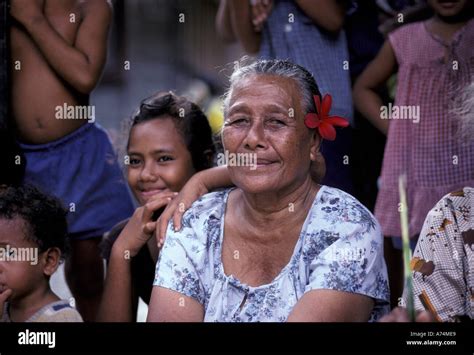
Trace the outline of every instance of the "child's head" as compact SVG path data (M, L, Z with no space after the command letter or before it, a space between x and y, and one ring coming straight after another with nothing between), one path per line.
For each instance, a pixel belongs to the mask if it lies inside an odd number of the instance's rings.
M472 17L473 0L428 0L428 4L433 10L437 16L446 22L456 22L467 18Z
M127 153L129 157L127 176L130 187L134 195L140 204L146 203L151 196L163 190L179 191L195 172L211 167L215 150L212 138L212 133L207 118L198 106L183 97L168 92L156 94L142 101L139 110L132 118L132 123L127 146Z
M56 270L66 250L67 236L67 229L66 212L59 201L55 198L45 195L37 189L28 185L16 187L0 188L0 292L10 288L13 292L10 297L10 301L24 298L42 287L49 288L49 278Z

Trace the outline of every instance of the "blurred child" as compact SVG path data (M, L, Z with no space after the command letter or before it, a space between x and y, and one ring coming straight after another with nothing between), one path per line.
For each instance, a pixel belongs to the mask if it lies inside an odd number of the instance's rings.
M20 187L3 187L0 191L0 321L5 322L81 322L82 318L67 300L60 300L50 287L49 281L52 275L57 269L64 256L67 239L67 230L66 213L59 201L42 193L32 186L27 185Z
M409 229L413 249L428 211L443 195L466 186L474 186L474 140L466 144L455 137L459 122L451 118L450 110L462 88L474 79L474 25L472 0L429 0L428 3L434 11L434 16L427 20L406 25L391 33L378 55L361 75L355 84L354 95L356 106L377 128L387 135L387 139L378 195L374 214L382 226L385 237L393 237L385 243L385 255L388 267L392 293L392 306L397 305L402 289L402 267L399 206L398 179L401 174L407 174ZM397 91L394 106L383 106L377 90L398 69Z
M109 261L104 293L98 317L98 321L135 321L139 296L147 303L150 299L158 250L155 239L151 238L154 233L160 212L191 177L197 172L211 167L214 154L214 148L211 129L206 117L199 107L183 97L170 93L157 93L142 102L137 113L133 116L127 146L127 154L129 161L127 165L127 176L129 185L140 206L130 219L119 224L105 236L103 243L104 257Z
M226 40L237 39L247 53L258 54L259 59L284 59L300 65L309 70L316 77L322 94L333 93L333 112L352 121L353 119L351 90L348 66L349 56L346 37L343 27L346 13L351 3L346 0L277 0L234 1L222 0L216 19L216 28L221 37ZM353 188L350 166L347 162L351 159L351 143L352 139L351 128L341 130L336 141L323 140L321 151L326 163L326 173L322 181L323 184L339 188L352 194Z
M114 225L133 213L133 205L109 138L106 133L95 121L94 107L89 105L89 95L99 81L106 59L108 30L111 19L111 6L108 0L11 0L11 14L13 19L11 29L11 92L13 120L17 138L26 159L25 181L39 187L42 191L59 197L69 210L68 219L71 250L65 266L66 279L82 315L86 321L93 320L96 314L103 286L103 266L98 247L101 235Z

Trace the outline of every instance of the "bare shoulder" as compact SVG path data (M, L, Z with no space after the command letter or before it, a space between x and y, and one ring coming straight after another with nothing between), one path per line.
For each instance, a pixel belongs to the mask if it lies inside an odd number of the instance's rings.
M79 6L84 18L89 17L93 17L105 19L110 19L112 15L113 6L111 0L79 0Z

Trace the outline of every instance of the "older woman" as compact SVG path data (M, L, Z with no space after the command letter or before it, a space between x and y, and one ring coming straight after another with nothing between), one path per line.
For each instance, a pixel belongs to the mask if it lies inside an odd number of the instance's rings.
M379 225L369 211L351 196L337 189L317 185L310 177L310 165L318 153L320 137L317 131L306 126L303 119L306 113L315 111L313 96L320 96L316 81L305 69L286 61L271 60L258 62L237 69L231 77L231 85L225 104L225 124L222 135L224 148L231 154L247 153L256 155L256 170L249 166L228 166L230 177L235 187L205 195L183 215L182 228L178 233L169 226L166 240L158 262L148 317L149 321L364 321L377 319L388 310L388 283L382 248L382 238Z

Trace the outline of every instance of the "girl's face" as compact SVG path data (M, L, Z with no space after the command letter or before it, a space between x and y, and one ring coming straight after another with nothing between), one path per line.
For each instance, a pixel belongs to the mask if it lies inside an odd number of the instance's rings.
M472 4L472 0L427 0L430 6L438 16L448 19L450 18L457 17L464 11L468 10L468 9Z
M153 119L136 125L131 129L128 150L129 162L127 176L129 185L135 197L141 205L144 205L152 196L165 190L177 192L184 186L187 181L195 172L193 167L191 155L187 148L181 133L177 129L171 117Z

